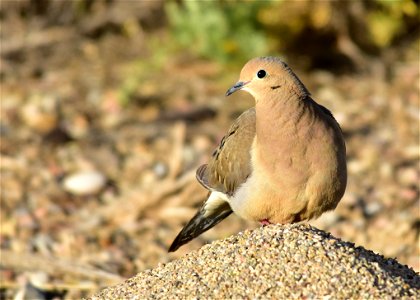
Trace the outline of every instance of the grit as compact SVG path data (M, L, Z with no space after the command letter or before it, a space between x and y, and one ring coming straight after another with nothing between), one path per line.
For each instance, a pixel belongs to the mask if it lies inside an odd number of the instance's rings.
M410 268L399 263L393 259L386 258L373 252L336 238L328 233L306 224L294 224L292 225L272 225L242 232L234 236L214 242L186 255L182 258L141 273L116 286L107 288L95 295L90 299L210 299L241 299L245 298L260 299L300 299L304 298L349 299L420 299L420 276Z

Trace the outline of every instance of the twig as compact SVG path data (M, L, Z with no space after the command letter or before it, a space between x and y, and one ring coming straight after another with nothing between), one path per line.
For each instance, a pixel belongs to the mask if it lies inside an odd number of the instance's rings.
M184 122L177 122L174 127L172 134L173 138L173 146L172 151L169 162L169 171L168 178L174 179L180 172L182 168L183 159L182 154L185 142L186 126Z
M7 56L11 54L19 51L26 50L30 51L36 48L46 46L60 42L66 41L76 37L76 31L72 28L61 28L53 28L36 32L32 32L27 36L23 38L15 38L3 41L1 49L1 56Z
M93 282L82 282L74 284L66 283L62 283L56 282L58 283L44 283L36 284L35 286L43 291L66 290L76 290L89 291L98 289L101 286ZM16 290L22 287L18 282L13 281L0 281L0 289L7 289Z
M147 210L161 204L161 200L167 196L183 188L191 182L195 181L195 170L191 170L180 177L176 179L168 178L160 182L158 186L154 185L151 190L137 190L132 192L132 195L124 195L124 199L117 201L97 210L95 214L101 218L112 223L119 223L122 216L124 217L124 222L135 221L140 216L144 215ZM81 226L77 227L82 231L90 227ZM75 220L75 223L81 224L80 220ZM124 202L122 206L121 200Z
M43 271L50 274L55 274L58 272L69 273L74 275L102 281L119 282L123 280L124 278L118 275L107 272L99 269L84 265L78 264L73 261L64 260L56 257L48 257L30 253L19 253L7 250L1 250L1 254L0 267L24 270L32 270Z

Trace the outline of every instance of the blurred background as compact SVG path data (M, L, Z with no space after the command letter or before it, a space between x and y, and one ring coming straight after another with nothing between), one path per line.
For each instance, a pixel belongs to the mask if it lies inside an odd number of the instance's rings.
M275 55L282 57L305 83L316 101L330 109L343 128L347 145L349 180L346 194L334 212L328 213L310 223L341 238L407 264L418 272L420 268L419 243L419 92L419 2L410 0L324 1L104 1L2 0L0 9L1 45L0 78L1 82L0 145L1 162L0 299L17 299L78 299L144 270L170 261L215 240L258 226L233 216L174 253L168 254L167 248L184 224L191 218L207 194L195 179L195 169L207 160L233 119L253 104L253 99L245 93L238 93L227 99L223 94L236 81L245 62L255 56Z

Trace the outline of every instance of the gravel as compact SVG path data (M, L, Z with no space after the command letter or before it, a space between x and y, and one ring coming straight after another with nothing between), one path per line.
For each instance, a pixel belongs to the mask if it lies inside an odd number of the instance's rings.
M410 268L399 263L393 259L388 259L362 247L356 247L353 243L345 242L325 232L307 224L296 224L292 225L273 225L243 232L225 239L214 242L175 261L160 265L154 269L145 271L118 285L103 290L89 299L147 299L163 298L168 299L249 298L264 299L268 298L293 299L328 297L336 299L380 299L395 298L420 299L420 276Z

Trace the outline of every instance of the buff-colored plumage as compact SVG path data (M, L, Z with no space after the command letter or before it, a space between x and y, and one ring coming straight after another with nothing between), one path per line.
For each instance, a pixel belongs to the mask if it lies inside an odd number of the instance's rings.
M314 101L305 87L287 65L278 58L268 57L251 59L242 69L238 83L227 91L227 96L238 90L248 91L255 99L256 105L242 114L233 124L213 154L208 164L200 167L197 171L197 180L210 191L209 197L197 213L179 234L170 247L170 251L174 251L203 232L214 226L233 212L245 219L269 223L291 223L318 217L324 212L335 208L343 195L345 190L347 178L344 140L339 125L328 110Z

